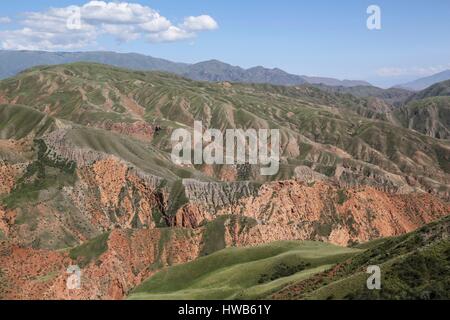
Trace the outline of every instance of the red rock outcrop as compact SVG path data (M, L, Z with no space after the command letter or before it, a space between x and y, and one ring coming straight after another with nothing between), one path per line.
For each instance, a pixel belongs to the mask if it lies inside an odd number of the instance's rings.
M96 160L77 168L75 185L65 186L59 191L59 195L77 209L66 216L43 195L33 207L12 209L0 208L0 228L4 241L0 246L0 298L15 299L122 299L138 284L165 266L191 261L203 254L211 252L208 236L211 221L219 226L214 232L218 232L219 244L214 243L213 251L229 246L252 246L279 240L318 240L344 245L371 240L376 238L404 234L450 213L450 204L429 194L421 193L398 194L388 193L369 187L342 188L326 180L318 180L314 177L307 181L292 180L266 183L262 185L248 182L214 183L187 180L183 182L184 194L189 201L172 216L169 212L169 189L161 187L159 179L141 172L115 157L99 156ZM82 268L82 287L78 290L67 290L67 268L80 262L71 259L67 250L46 250L42 248L61 248L69 234L78 244L87 241L94 236L110 230L106 250ZM9 168L2 171L5 177L14 176ZM157 228L161 222L168 223L172 228ZM15 223L19 216L23 223Z
M98 127L111 131L121 134L129 136L144 141L151 141L155 132L154 128L146 122L142 121L137 121L133 123L115 123L111 121L107 121Z
M220 203L213 214L210 206L192 196L190 203L179 210L174 220L174 226L195 227L205 220L209 220L222 215L236 215L249 217L258 221L258 225L252 229L249 234L244 234L240 242L244 245L250 245L279 240L318 240L331 242L340 245L347 245L351 243L368 241L376 238L399 235L412 231L425 224L450 214L450 205L431 195L422 193L404 194L389 194L370 187L343 189L324 182L318 182L312 185L293 180L264 184L258 191L257 195L250 195L244 196L237 201L223 205L225 201L216 199L214 203ZM206 188L203 182L202 189ZM216 191L215 196L221 193Z
M0 292L0 298L5 299L122 299L133 288L161 268L165 266L187 262L198 257L201 239L201 232L183 229L174 230L164 229L150 229L146 230L115 230L111 232L107 243L108 247L107 251L81 270L81 289L68 289L67 282L69 275L67 269L78 262L71 259L66 251L52 251L27 248L21 248L5 243L0 244L0 265L2 269Z
M15 184L16 180L16 179L21 172L22 170L22 166L20 165L13 165L0 162L0 194L6 194L10 192L13 188Z
M118 159L108 158L96 162L90 167L81 168L78 173L80 181L71 192L73 201L81 208L85 215L90 216L92 224L101 226L105 231L116 225L125 228L145 226L152 228L156 226L155 222L152 215L153 210L158 210L165 205L163 192L156 189L158 181L140 174Z

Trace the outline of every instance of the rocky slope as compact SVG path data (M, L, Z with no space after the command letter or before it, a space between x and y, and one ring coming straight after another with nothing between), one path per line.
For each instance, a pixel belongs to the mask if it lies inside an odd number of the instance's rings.
M450 206L427 195L392 196L373 190L348 190L348 199L335 201L343 204L331 207L333 200L323 197L339 197L340 193L334 194L332 187L321 184L311 187L294 182L275 183L262 187L261 194L255 198L242 200L250 206L242 205L240 214L233 213L230 208L221 209L214 218L189 204L178 211L175 221L188 227L131 229L116 228L110 233L91 239L79 247L59 251L18 246L10 236L1 245L0 263L2 280L1 297L17 299L122 299L137 285L163 267L190 261L202 256L230 246L252 246L279 240L320 240L338 244L361 242L376 238L403 234L449 213ZM79 291L66 289L67 268L75 264L82 266L82 287ZM200 214L206 221L195 227ZM7 223L8 215L3 212L2 221ZM261 211L261 207L268 205L272 208ZM270 203L266 200L270 192Z
M420 100L413 100L404 107L396 111L397 117L407 126L411 129L435 138L450 140L450 97L433 97Z
M69 215L53 204L53 200L42 198L31 213L27 207L0 209L0 226L3 237L0 261L3 286L0 293L3 298L25 299L44 298L120 299L142 281L164 266L191 261L196 258L230 246L251 246L281 240L320 240L342 245L353 244L383 237L404 234L450 213L450 205L428 194L391 195L368 187L353 189L342 189L326 182L307 183L297 180L267 183L260 186L244 184L219 185L215 183L185 181L187 203L180 207L173 216L168 213L170 197L154 185L157 181L140 176L113 158L95 162L91 168L79 169L77 181L70 191L65 190L58 195L73 205ZM75 264L82 266L83 285L81 290L66 290L67 268ZM223 190L238 190L239 195L228 193Z
M245 245L254 245L268 239L272 241L301 239L302 240L318 240L346 246L353 243L364 242L377 238L403 234L411 231L426 223L436 220L450 212L450 205L426 194L391 195L369 187L344 189L322 182L308 184L295 180L263 184L257 191L241 191L239 199L232 199L222 196L220 188L215 187L215 193L205 192L205 183L195 186L189 181L189 203L179 210L173 220L172 226L195 228L220 216L244 216L252 219L254 225L249 234L236 241ZM215 201L206 201L200 197L206 194L213 195ZM214 209L210 203L215 203Z
M448 140L450 136L450 124L449 120L450 110L450 81L444 81L431 86L428 88L412 95L405 100L402 106L393 112L393 117L402 125L408 128L438 139Z

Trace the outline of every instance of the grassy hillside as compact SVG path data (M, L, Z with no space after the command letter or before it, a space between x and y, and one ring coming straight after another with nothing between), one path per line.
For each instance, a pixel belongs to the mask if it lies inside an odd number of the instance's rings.
M319 242L278 242L256 247L225 249L189 263L170 267L157 273L132 291L128 299L156 300L161 299L260 299L264 298L285 299L449 299L450 287L450 216L440 221L432 223L414 232L398 237L380 239L351 248L343 248ZM368 265L379 265L382 273L382 290L367 290L366 283L369 275L365 272Z
M413 100L404 107L397 110L395 114L400 121L404 126L435 138L442 139L450 139L450 97L437 96L435 97L428 97L421 100Z
M421 91L416 93L405 100L405 105L401 108L395 110L394 115L400 122L403 126L417 131L426 135L440 139L450 139L450 81L444 81L435 84Z
M133 290L128 299L253 299L262 297L292 282L307 278L312 275L328 268L335 263L340 262L361 251L357 249L343 248L323 243L309 242L278 242L272 244L249 248L235 248L225 249L210 255L186 264L171 267L158 273Z
M170 154L163 152L147 143L122 135L100 129L76 127L67 131L66 138L74 147L92 150L103 153L116 156L119 158L132 164L148 173L173 181L180 177L185 178L197 178L207 180L202 174L189 167L183 168L175 166L170 158Z
M431 97L444 96L450 96L450 80L446 80L448 81L443 81L435 84L417 93L409 99L412 100L420 100Z
M355 256L339 267L337 272L317 274L314 279L301 281L282 290L271 297L278 299L427 299L450 299L450 294L450 216L440 221L428 225L414 232L399 237L376 240L358 247L366 251ZM365 272L368 265L378 265L381 269L381 290L368 290L366 286L368 276Z
M414 94L412 91L404 90L406 89L396 88L382 89L377 87L371 86L356 86L350 87L336 86L314 85L324 91L340 93L345 94L350 94L354 96L363 98L372 97L378 98L389 103L390 104L396 106L400 105Z
M13 106L11 105L0 105L0 139L21 139L29 135L38 136L53 129L55 124L55 120L47 115L29 107L18 105Z
M98 64L77 63L68 65L33 68L14 77L0 82L0 94L7 101L30 106L39 111L79 125L103 129L113 124L123 127L140 121L152 126L159 126L162 130L150 141L153 147L164 152L171 151L170 138L171 132L178 127L192 128L194 120L202 120L205 127L222 129L241 128L271 128L280 130L283 160L278 175L269 178L276 180L288 179L294 176L296 167L304 165L330 177L340 174L339 167L345 167L349 173L338 177L348 184L365 183L388 189L401 187L391 179L390 174L413 178L422 190L446 192L449 180L446 159L450 159L450 147L448 141L440 140L398 126L389 121L390 107L379 99L356 97L351 95L324 91L311 86L285 87L261 84L237 84L196 82L164 73L131 71ZM154 173L158 163L168 164L158 155L149 161L148 150L137 150L136 143L131 141L132 151L114 146L117 142L101 145L102 139L97 132L83 128L68 135L82 145L122 155L131 162ZM243 178L250 180L263 180L254 166ZM169 176L188 177L193 175L184 171L168 173L162 170L163 174ZM214 178L220 178L221 169L213 171ZM144 161L151 164L149 168L145 168ZM137 154L147 154L142 157Z

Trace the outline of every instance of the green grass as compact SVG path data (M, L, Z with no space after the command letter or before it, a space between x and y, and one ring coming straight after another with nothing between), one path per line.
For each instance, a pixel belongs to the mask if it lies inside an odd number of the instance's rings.
M59 272L57 271L52 271L54 272L49 272L48 274L41 276L36 277L35 280L35 281L40 282L47 282L51 280L52 280L58 276Z
M185 193L185 188L182 182L184 181L180 180L176 180L170 187L170 192L169 196L167 214L168 216L172 216L176 215L177 211L189 202L189 201Z
M231 248L222 250L210 255L185 264L170 267L158 273L133 290L128 299L253 299L260 298L292 282L307 278L314 274L324 270L336 263L344 260L361 251L356 249L338 247L333 245L316 242L304 242L289 241L285 242L277 242L267 245L245 248Z
M211 221L206 222L204 225L205 229L202 240L203 246L199 256L206 256L223 249L227 247L225 239L226 225L232 228L237 226L239 229L239 234L245 230L253 227L257 225L257 221L254 219L249 217L232 215L223 215L218 217Z
M226 247L225 236L225 222L230 218L227 216L221 216L209 222L208 221L205 227L205 231L203 235L203 240L202 238L204 244L200 254L201 256L205 256L211 254L215 252L223 249Z
M156 176L161 177L173 182L179 179L178 173L182 172L183 174L194 178L203 176L192 169L187 168L182 170L171 161L169 155L147 144L122 135L107 131L90 128L83 128L79 127L68 131L67 137L76 147L87 148L108 154L114 155L130 163L148 173Z
M348 197L346 191L342 189L339 189L337 193L338 193L338 204L343 205L348 199Z
M28 165L23 176L19 178L13 190L7 195L0 200L6 207L13 209L25 204L32 204L38 200L42 190L48 191L57 194L61 188L67 185L73 185L77 178L75 172L76 167L75 163L62 160L49 158L47 154L47 148L45 144L42 140L35 140L35 149L37 149L37 159Z
M163 213L157 208L153 208L152 211L152 216L154 223L155 221L156 228L163 228L167 227L167 222L165 221Z
M332 282L306 295L304 299L347 299L352 300L371 299L396 300L441 299L450 300L450 243L448 242L431 245L420 251L413 251L404 255L392 257L379 265L381 269L381 290L367 290L366 283L368 276L364 271L356 272L347 277Z
M447 237L450 223L450 216L439 221L427 225L412 233L400 236L376 240L355 246L364 250L341 265L340 269L332 274L319 274L314 282L306 280L303 284L303 291L298 292L292 287L284 288L281 292L283 297L291 299L344 299L348 300L355 299L415 300L420 299L450 299L450 242ZM366 284L369 275L365 272L370 265L378 265L381 270L381 290L368 290Z
M16 106L6 105L0 105L0 139L21 139L31 134L39 136L54 127L54 119L49 117L44 114L29 107L17 105Z
M71 249L69 253L70 258L78 263L82 267L86 266L92 261L97 260L103 253L107 251L108 248L107 243L109 237L109 233L106 233L94 238L79 246Z
M356 248L365 250L374 248L388 240L390 238L382 238L378 239L362 243L356 244L354 247Z

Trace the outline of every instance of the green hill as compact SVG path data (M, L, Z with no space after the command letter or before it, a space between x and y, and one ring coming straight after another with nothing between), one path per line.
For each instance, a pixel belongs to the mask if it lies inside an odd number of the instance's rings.
M419 100L413 100L403 107L397 110L395 114L400 121L404 126L435 138L442 139L450 139L450 97L437 96L435 97L429 97Z
M55 128L55 120L47 115L29 107L18 105L13 106L11 105L0 105L0 139L21 139L29 135L38 136Z
M179 126L192 129L194 120L201 120L207 127L220 129L243 128L268 128L280 130L283 161L278 175L269 178L275 180L288 179L294 177L297 166L307 166L322 174L340 179L343 184L367 184L390 190L406 187L406 177L412 177L416 181L416 186L425 191L445 192L448 188L448 169L445 163L450 156L450 143L394 125L389 119L391 109L373 99L332 92L326 92L311 86L286 87L260 84L234 84L198 82L163 73L132 71L98 64L76 63L75 64L33 68L14 77L0 82L0 93L6 101L29 106L52 117L83 126L70 132L72 138L75 131L85 141L92 141L103 134L83 128L96 128L100 130L113 126L125 127L140 121L163 129L151 140L152 147L163 152L171 152L170 133ZM262 181L258 168L254 168L238 179ZM126 151L125 157L138 166L144 166L133 159L135 154L144 152L134 148L133 155ZM214 178L220 178L221 166L214 168ZM174 175L180 177L193 176L183 172ZM98 143L89 143L88 147L101 147ZM107 153L114 144L108 142ZM345 167L345 174L340 174L341 167ZM203 171L204 167L196 166L197 170ZM173 179L174 174L164 174ZM403 177L394 179L392 175ZM117 148L111 151L116 155Z
M309 279L287 287L271 297L277 299L394 299L450 299L450 216L442 220L428 225L414 232L399 237L376 240L370 243L359 246L364 252L356 255L347 262L340 265L337 272L319 274L313 279ZM369 275L365 272L368 265L378 265L381 269L381 290L367 290L366 282Z
M132 291L128 298L139 300L182 299L320 299L449 299L450 287L450 216L440 221L428 225L414 232L398 237L380 239L351 248L343 248L319 242L278 242L256 247L225 249L188 263L170 267L155 274ZM367 290L366 283L369 276L366 271L368 265L380 266L382 274L382 290Z
M186 264L171 267L156 274L136 288L130 295L128 299L253 299L263 297L288 284L306 278L350 257L361 251L357 249L343 248L328 244L315 242L277 242L268 245L246 248L235 248L225 249L210 255Z

